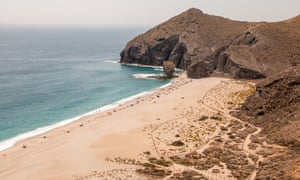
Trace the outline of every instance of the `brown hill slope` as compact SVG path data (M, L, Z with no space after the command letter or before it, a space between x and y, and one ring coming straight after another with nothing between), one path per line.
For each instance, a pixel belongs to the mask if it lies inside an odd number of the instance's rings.
M228 74L232 77L239 78L262 78L280 70L300 63L300 16L285 21L274 23L254 23L234 21L220 17L205 14L197 9L193 8L157 26L145 33L135 38L127 44L125 48L121 53L121 63L132 63L162 66L162 61L169 60L173 61L179 68L187 69L189 77L198 78L208 76L214 73Z
M300 133L299 129L300 125L300 65L294 67L269 77L262 81L256 85L256 93L248 97L245 103L242 108L242 119L246 119L253 124L264 128L264 132L269 136L268 139L278 144L283 145L288 145L291 147L300 149Z
M273 177L276 179L300 179L300 130L299 132L300 124L300 65L298 65L276 74L269 77L257 84L256 91L253 95L249 96L239 113L238 117L253 124L262 128L262 131L259 135L262 139L270 144L281 145L279 149L273 148L271 152L272 156L266 156L261 164L260 162L259 170L256 179L265 179L266 176Z
M188 77L199 78L214 75L228 75L235 78L245 78L254 79L267 77L256 85L256 92L248 98L239 112L232 111L242 120L261 128L261 132L253 137L249 146L262 156L264 160L259 160L256 179L300 179L300 87L300 15L284 21L272 23L262 22L258 23L240 22L205 14L196 9L191 9L183 13L139 36L129 42L121 54L121 62L154 65L162 65L163 61L169 60L174 62L176 66L187 70Z
M166 22L155 27L142 35L138 36L128 43L126 47L121 54L121 62L128 63L137 63L153 65L162 65L162 60L173 60L178 67L183 68L190 64L190 61L194 62L210 54L216 49L237 35L243 32L247 29L247 24L233 21L220 17L206 15L199 10L194 8L172 18Z

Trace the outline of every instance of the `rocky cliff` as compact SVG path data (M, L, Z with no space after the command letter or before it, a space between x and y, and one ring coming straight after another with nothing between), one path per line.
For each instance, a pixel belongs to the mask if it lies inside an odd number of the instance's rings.
M268 23L264 22L256 23L233 21L225 18L205 14L197 9L193 8L157 26L145 33L135 38L129 42L121 53L121 63L131 63L161 66L163 61L173 61L177 68L186 69L189 77L198 78L209 76L213 74L226 75L236 78L263 78L280 70L300 63L300 16L285 21L273 23Z

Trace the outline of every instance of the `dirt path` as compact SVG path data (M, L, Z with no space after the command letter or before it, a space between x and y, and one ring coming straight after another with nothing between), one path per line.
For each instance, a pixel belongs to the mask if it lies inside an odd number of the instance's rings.
M256 176L258 170L258 166L259 162L263 161L263 157L262 156L257 154L253 149L252 151L249 147L249 144L252 143L251 138L251 137L260 133L262 129L258 127L252 125L232 116L230 113L231 110L225 107L219 106L225 104L216 98L217 99L217 103L212 106L211 103L206 104L205 101L201 101L204 106L208 106L206 107L209 108L213 111L218 112L220 113L221 111L223 117L229 118L233 120L235 120L241 123L244 127L247 126L251 127L256 129L256 131L248 134L246 138L244 139L242 147L244 153L248 155L247 156L248 161L254 164L256 168L247 179L252 180L254 180ZM207 92L206 96L208 96L212 93L211 92L216 90L220 88L221 87L216 86L216 87ZM256 156L258 157L258 161L254 162L249 156L251 155ZM243 99L238 99L241 101L243 101ZM208 145L204 146L207 147ZM205 99L205 98L206 97L202 98Z
M202 98L195 99L197 103L188 107L182 107L177 117L145 128L152 143L152 149L147 152L140 164L128 164L134 166L128 170L121 170L117 171L123 176L117 176L112 172L105 172L103 177L125 177L133 173L132 177L142 179L189 179L193 178L215 180L220 180L247 179L254 180L258 169L258 163L262 160L262 156L258 155L255 150L250 149L249 146L252 142L251 137L256 135L262 130L232 116L230 112L235 110L245 99L248 95L243 91L251 91L252 85L242 82L230 80L224 80L206 92ZM135 173L134 167L143 173ZM258 161L252 158L258 156ZM178 103L175 107L181 107ZM118 161L112 163L123 163Z
M263 157L262 156L257 154L254 150L249 149L249 145L252 141L251 142L251 137L260 133L262 129L258 127L254 127L257 128L257 130L253 133L249 134L246 138L243 144L243 149L246 153L247 151L247 156L249 159L250 160L255 164L256 169L254 170L249 178L249 180L254 180L256 176L258 170L259 162L262 162L263 161ZM249 157L250 153L252 155L254 155L258 157L258 161L257 162L253 162ZM251 126L253 127L255 126Z
M223 85L225 84L230 85L234 84L234 81L228 81L218 85L207 92L202 99L198 100L199 106L200 111L204 111L211 116L217 114L223 119L227 119L221 124L217 125L215 130L206 137L207 141L199 146L193 150L200 154L207 150L216 139L216 138L221 137L221 128L220 130L221 125L228 126L230 123L230 121L235 121L239 122L242 126L242 130L246 130L246 127L255 129L255 131L248 134L241 144L242 151L246 156L246 158L250 164L255 165L255 169L251 173L251 175L246 178L251 180L255 178L257 172L258 162L262 160L262 157L256 154L254 150L249 149L248 145L252 142L251 137L258 134L262 129L255 127L232 116L231 117L230 111L232 111L225 105L229 102L217 96L225 96L220 90L227 91L227 95L235 92L231 92ZM199 170L194 168L190 166L184 166L177 164L173 164L173 172L168 178L173 176L177 172L184 171L188 171L187 170L196 172L204 176L205 178L214 180L221 179L234 179L231 175L230 170L225 168L223 171L223 174L213 173L213 168L206 170ZM177 120L182 120L183 117L175 120L171 120L160 125L155 128L152 133L152 139L155 147L155 139L153 135L154 131L159 131L159 127L171 122L171 121L175 122ZM259 156L259 161L254 162L249 156ZM225 140L230 140L226 137L224 137ZM185 150L184 152L193 152ZM215 92L219 92L219 94L215 94ZM239 101L243 101L243 99L239 99ZM160 151L156 149L157 153ZM182 155L183 153L179 154L176 155ZM215 101L210 100L214 99Z

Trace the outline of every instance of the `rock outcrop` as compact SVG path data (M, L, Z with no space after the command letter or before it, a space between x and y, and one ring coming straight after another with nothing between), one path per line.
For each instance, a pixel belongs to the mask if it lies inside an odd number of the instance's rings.
M142 35L138 36L128 43L124 50L121 53L121 63L132 63L162 66L162 61L171 60L179 68L185 69L192 63L207 56L220 46L225 42L230 40L238 34L246 30L246 23L242 23L228 20L224 18L207 15L197 9L193 8L171 19L166 22L155 27ZM235 31L230 31L231 27L235 29ZM211 31L210 29L214 29L216 31Z
M172 78L174 75L175 68L175 64L171 61L165 61L163 62L163 66L164 74L165 74L167 78Z
M300 64L300 16L284 21L273 23L259 22L261 23L255 23L234 21L220 17L205 14L197 9L193 8L157 26L145 33L135 38L129 42L121 53L121 63L132 63L149 65L162 66L163 61L173 61L177 68L186 69L189 77L198 78L209 76L216 74L227 75L234 78L238 78L253 79L262 78L275 73L282 69L295 65Z
M145 42L144 44L140 44L136 46L130 46L127 50L123 50L121 53L121 62L127 63L131 63L149 65L162 66L164 60L165 61L171 59L177 67L183 68L185 67L184 60L184 55L186 51L186 47L184 43L180 43L179 40L179 35L173 35L167 38L162 38L156 39L156 43L152 44Z
M246 32L246 33L236 37L231 42L226 45L222 46L216 50L210 55L206 57L203 61L199 61L189 66L187 73L189 77L194 78L199 78L208 76L213 73L220 73L227 74L233 78L254 79L264 78L265 75L257 71L251 69L242 63L238 64L232 57L229 49L235 46L240 46L249 47L249 48L257 42L256 36L250 32ZM243 61L251 61L251 56L245 56Z

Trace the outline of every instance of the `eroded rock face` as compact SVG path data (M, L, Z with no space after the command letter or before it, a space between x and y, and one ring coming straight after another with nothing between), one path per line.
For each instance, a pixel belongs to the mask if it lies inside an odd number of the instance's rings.
M179 68L186 69L189 77L194 78L198 78L210 76L215 74L228 76L233 78L254 79L263 78L295 65L300 64L300 35L299 31L300 27L300 16L284 21L273 23L255 23L235 21L220 17L205 14L197 9L193 8L155 27L143 34L138 36L129 42L121 53L121 63L132 63L158 66L162 66L163 61L172 61Z
M186 64L185 63L184 56L186 52L186 47L184 43L180 43L179 40L179 35L173 35L167 38L161 38L156 40L156 43L152 44L148 43L141 44L137 46L132 46L127 49L126 49L121 52L121 62L124 63L131 63L148 65L161 66L163 65L163 61L172 61L176 66L176 67L184 69Z
M234 58L231 57L231 53L227 50L234 46L243 46L249 48L257 42L256 36L250 32L246 32L245 34L238 36L226 45L223 46L214 51L211 55L207 56L204 60L196 62L188 67L187 75L192 78L197 78L206 77L213 73L224 73L234 78L249 79L257 79L266 77L265 75L257 71L251 69L244 65L237 63ZM246 61L252 61L247 59L248 57L244 57Z
M173 61L177 68L186 69L191 64L199 60L212 53L216 48L220 46L225 42L236 36L236 34L241 33L246 29L245 23L242 23L234 21L230 21L224 18L210 16L205 14L198 9L192 8L185 12L172 18L166 22L159 25L151 29L145 33L136 37L128 43L121 53L121 63L134 63L147 65L162 66L162 61ZM226 30L230 28L235 29L231 31ZM223 26L223 29L218 27Z

